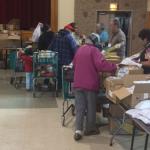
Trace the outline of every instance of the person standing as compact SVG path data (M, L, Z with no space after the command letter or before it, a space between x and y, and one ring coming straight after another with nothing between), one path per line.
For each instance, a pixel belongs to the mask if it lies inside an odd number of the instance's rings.
M108 45L109 39L109 34L107 30L106 29L105 25L102 23L101 24L97 24L96 30L100 37L100 41L103 47L106 47Z
M117 55L120 56L121 59L125 58L126 48L126 37L124 33L121 29L120 27L120 23L118 18L115 18L111 23L111 28L112 36L110 40L110 46L113 47L114 45L117 51Z
M51 31L49 26L47 25L43 25L41 28L41 33L42 33L39 38L38 43L38 49L41 50L47 50L49 45L50 45L54 37L54 32Z
M82 46L78 49L73 61L74 73L74 81L75 99L76 119L75 126L75 130L74 139L77 141L81 139L82 137L84 118L86 112L86 127L84 133L84 135L88 136L89 135L94 135L99 134L99 130L96 127L96 105L97 95L99 90L100 84L100 77L99 72L115 72L117 68L116 65L105 60L105 58L97 47L97 44L99 44L99 36L95 34L92 33L86 40L86 44Z
M31 91L33 86L33 52L31 48L26 48L24 52L21 48L19 51L19 55L22 60L23 60L24 64L24 69L26 70L24 70L26 74L26 89L27 91Z
M69 65L72 61L74 57L76 50L78 46L75 40L72 35L72 32L76 31L75 30L73 26L71 25L73 24L69 24L65 26L64 29L59 30L59 31L56 35L53 41L50 45L48 49L50 49L50 50L58 52L58 89L61 90L62 84L62 66L65 65Z

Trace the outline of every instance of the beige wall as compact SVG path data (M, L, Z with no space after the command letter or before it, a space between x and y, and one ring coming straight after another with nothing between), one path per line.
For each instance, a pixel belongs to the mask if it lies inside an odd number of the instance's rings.
M128 11L132 11L132 24L131 22L132 28L132 32L130 32L131 45L130 49L129 54L133 54L140 50L143 46L142 42L141 41L138 36L139 31L145 26L147 11L147 0L118 0L119 6L119 10ZM96 30L95 29L95 28L97 20L97 10L101 11L102 10L109 10L109 5L110 1L107 0L75 0L75 21L78 25L80 29L83 33L88 34Z
M58 0L58 29L61 29L62 28L67 24L74 21L74 4L75 0Z
M147 3L148 7L147 5L147 10L150 11L150 0L148 0L148 5Z

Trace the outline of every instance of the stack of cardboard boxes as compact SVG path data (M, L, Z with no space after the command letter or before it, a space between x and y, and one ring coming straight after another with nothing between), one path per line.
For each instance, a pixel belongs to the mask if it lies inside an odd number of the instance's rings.
M117 125L116 122L117 121L113 119L116 118L122 118L124 113L122 108L119 104L121 103L122 104L128 108L133 108L136 104L145 99L149 99L150 97L150 84L149 79L150 81L150 75L144 75L143 73L143 69L138 67L132 66L126 66L128 69L128 73L126 74L122 77L109 77L105 80L106 96L112 103L110 106L110 112L111 116L109 120L110 122L110 131L112 132Z
M128 74L123 77L108 77L105 82L106 94L107 98L111 101L116 104L118 103L122 103L126 105L126 106L130 108L133 107L142 100L150 98L150 83L148 82L150 78L150 75L145 75L141 73L143 72L141 68L139 68L139 72L136 67L136 70L132 69L133 70L128 72L130 73ZM138 81L140 82L135 82Z

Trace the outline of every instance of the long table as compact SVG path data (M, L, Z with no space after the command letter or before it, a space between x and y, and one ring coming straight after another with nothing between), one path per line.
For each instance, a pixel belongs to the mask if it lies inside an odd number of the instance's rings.
M146 134L145 142L144 149L145 150L147 150L148 146L148 141L150 133L150 125L147 125L145 124L141 121L137 119L133 118L131 118L133 122L133 126L134 125L132 137L131 146L130 150L133 150L134 146L134 142L135 138L136 129L139 129L145 132Z

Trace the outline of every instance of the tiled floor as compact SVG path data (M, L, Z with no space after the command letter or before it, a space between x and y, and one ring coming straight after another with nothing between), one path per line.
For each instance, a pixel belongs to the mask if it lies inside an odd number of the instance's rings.
M108 133L107 128L101 128L101 134L97 136L88 137L84 137L80 142L76 142L73 140L73 136L74 118L68 117L69 122L65 128L61 126L61 112L62 100L57 98L57 105L55 105L55 99L51 97L43 97L49 101L53 101L52 107L48 106L43 108L38 104L42 102L43 98L35 99L32 98L32 94L26 92L26 91L20 89L15 91L14 87L9 85L8 82L9 72L0 71L0 103L4 107L0 106L0 150L125 150L119 144L115 143L116 144L112 147L109 146L110 135ZM16 104L15 107L6 107L10 101L10 105L14 105L13 102L17 103L20 101L23 105L27 102L26 107L21 107ZM36 107L29 106L32 105L34 100L38 100ZM8 101L4 106L1 102ZM19 101L13 101L13 99L17 99ZM126 143L130 145L129 141ZM45 102L46 106L48 102Z

